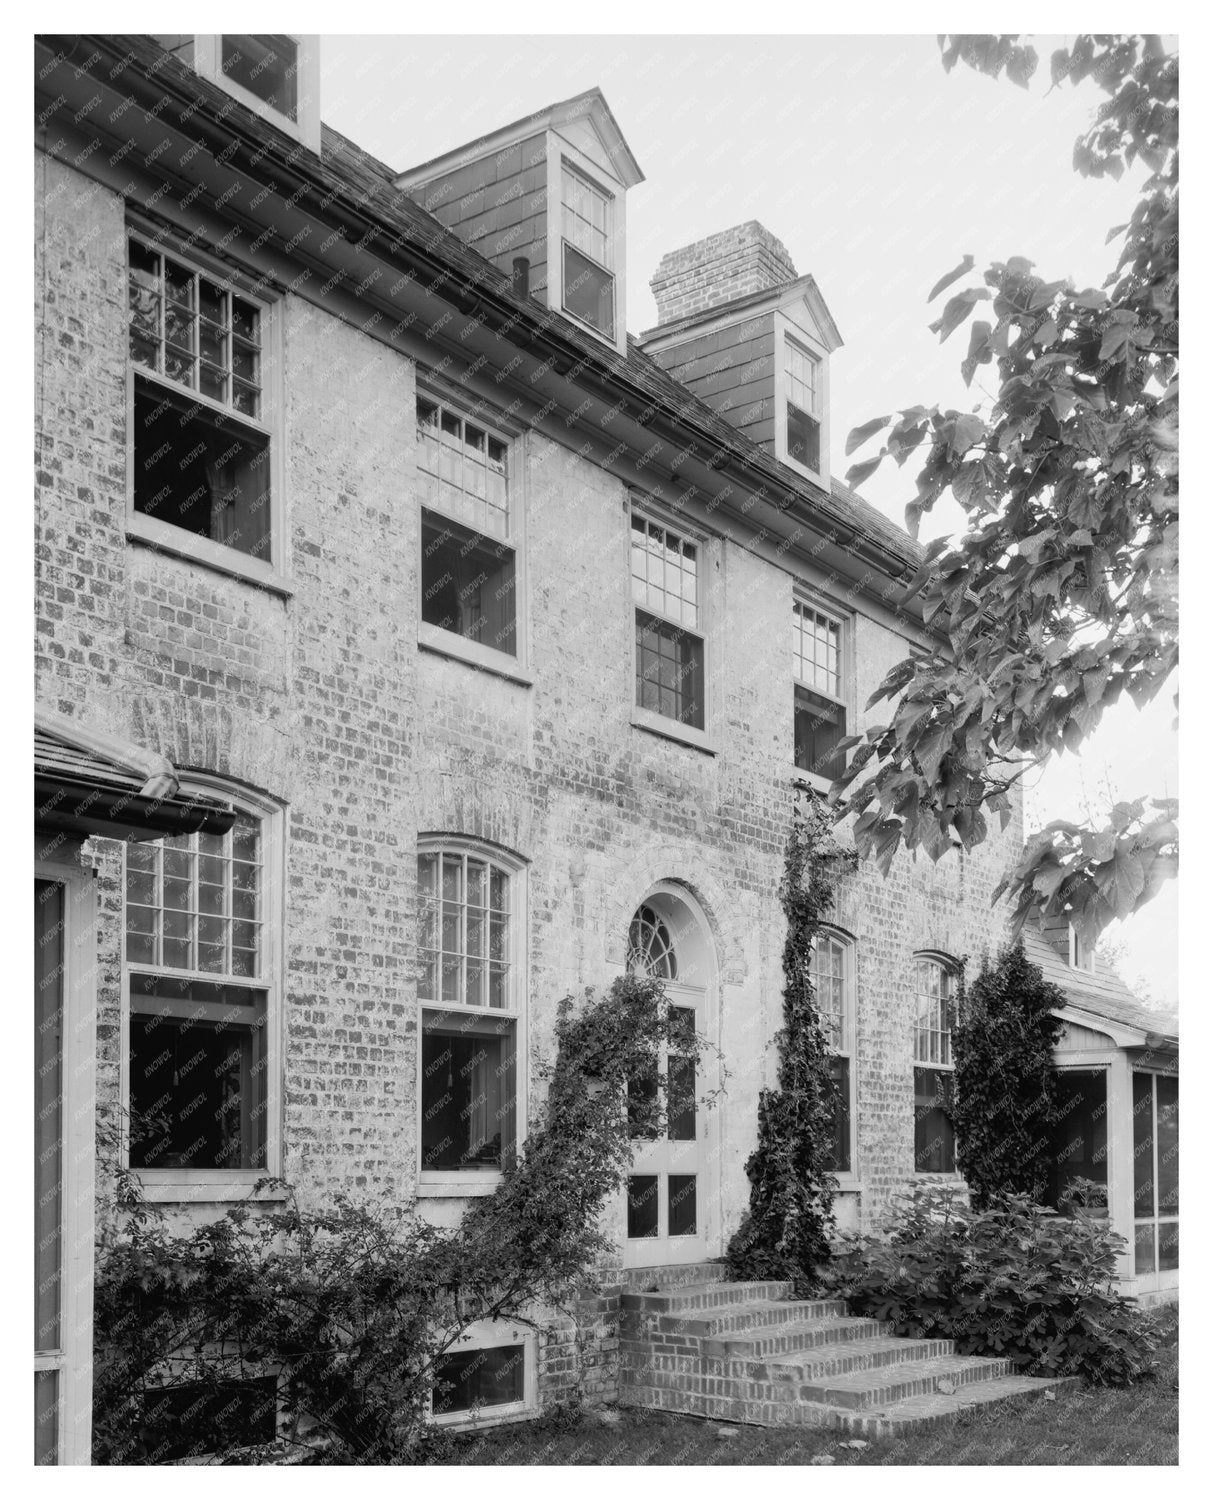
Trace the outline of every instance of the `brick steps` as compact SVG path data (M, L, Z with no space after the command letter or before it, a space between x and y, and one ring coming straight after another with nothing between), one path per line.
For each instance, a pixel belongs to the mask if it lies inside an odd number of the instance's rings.
M825 1426L883 1435L931 1424L975 1405L1066 1388L1077 1382L1017 1376L1010 1360L959 1355L948 1340L912 1340L890 1336L877 1320L850 1316L836 1299L792 1300L788 1283L728 1283L717 1273L696 1282L682 1267L675 1284L666 1284L662 1272L649 1272L642 1291L626 1290L621 1298L620 1353L621 1400L627 1404L751 1424Z

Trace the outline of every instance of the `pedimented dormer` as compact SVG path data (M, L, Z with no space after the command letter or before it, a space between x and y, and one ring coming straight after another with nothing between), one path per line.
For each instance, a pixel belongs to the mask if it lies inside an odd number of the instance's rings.
M599 90L593 89L399 175L395 184L472 247L514 279L516 287L622 352L626 352L625 193L644 177Z
M200 75L214 82L255 113L288 133L318 155L321 141L319 35L294 34L157 34L153 39Z
M843 341L812 275L799 277L784 245L754 220L664 255L652 282L660 323L641 337L644 350L705 402L796 473L829 489L829 357Z

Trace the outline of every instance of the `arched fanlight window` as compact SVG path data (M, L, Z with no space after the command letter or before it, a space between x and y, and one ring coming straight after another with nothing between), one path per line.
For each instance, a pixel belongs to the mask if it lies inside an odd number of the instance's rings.
M633 916L629 931L627 966L629 971L641 973L650 978L673 981L678 978L678 966L671 933L664 919L650 905L642 904Z

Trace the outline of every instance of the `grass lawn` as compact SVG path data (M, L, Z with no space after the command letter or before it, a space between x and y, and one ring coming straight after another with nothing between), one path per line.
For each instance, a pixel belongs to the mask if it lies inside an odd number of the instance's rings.
M861 1450L841 1447L852 1435L828 1430L785 1431L752 1427L729 1428L727 1439L716 1436L721 1424L680 1416L620 1409L618 1425L607 1425L592 1414L569 1419L556 1417L457 1438L449 1463L464 1465L801 1465L826 1456L836 1465L1172 1465L1178 1464L1177 1331L1171 1316L1157 1380L1122 1390L1086 1388L1060 1394L1054 1401L1035 1398L965 1413L941 1426L893 1439L871 1440Z

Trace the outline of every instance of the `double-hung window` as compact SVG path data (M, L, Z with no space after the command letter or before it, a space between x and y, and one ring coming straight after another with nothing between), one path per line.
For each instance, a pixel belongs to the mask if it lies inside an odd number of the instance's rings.
M426 627L471 644L475 651L490 650L516 659L520 656L518 618L518 517L509 441L503 434L432 397L417 397L418 475L421 503L421 617L424 637Z
M465 1183L479 1174L499 1172L515 1151L520 1118L519 1065L524 875L518 865L486 851L454 841L423 847L418 854L419 933L418 951L421 1046L421 1183Z
M792 641L792 664L794 683L794 752L796 768L830 783L845 769L845 752L839 749L839 742L848 734L844 621L799 598L793 602Z
M951 1040L955 1001L955 971L938 958L921 956L915 960L914 1077L915 1131L915 1171L949 1173L955 1170L955 1138L952 1117L954 1094L954 1069Z
M242 291L227 277L206 271L133 232L128 238L128 360L131 390L129 409L132 531L221 566L233 566L240 557L269 568L276 560L271 475L272 447L267 358L270 308Z
M784 338L786 408L786 445L789 458L809 470L820 473L822 466L822 429L823 395L822 359L790 338Z
M128 1164L144 1173L188 1174L181 1182L221 1182L240 1172L258 1176L272 1170L270 1022L275 975L273 901L272 818L245 810L226 835L196 834L127 845L125 881L125 973L127 993Z
M610 340L614 341L616 318L612 212L613 198L566 163L561 165L562 309Z
M837 933L824 929L818 933L812 949L811 972L817 1004L830 1053L830 1075L836 1090L830 1170L841 1175L853 1172L853 1110L855 1027L855 970L853 945Z
M637 511L632 514L631 549L632 596L635 610L636 664L636 707L701 732L706 728L705 678L705 645L702 630L701 543Z

